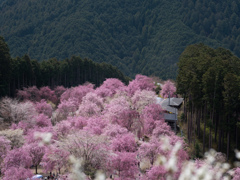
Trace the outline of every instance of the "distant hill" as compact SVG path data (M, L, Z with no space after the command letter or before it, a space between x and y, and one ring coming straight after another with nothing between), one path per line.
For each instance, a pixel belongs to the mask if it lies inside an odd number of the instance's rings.
M0 35L4 37L9 46L12 57L20 56L27 54L33 59L41 60L48 59L55 57L60 60L71 57L73 55L90 58L97 62L106 62L116 66L127 75L132 77L137 73L159 76L164 79L171 78L176 78L178 58L187 45L202 42L213 47L217 47L221 46L232 50L236 55L240 56L240 21L239 16L240 2L232 0L153 0L40 0L0 0Z

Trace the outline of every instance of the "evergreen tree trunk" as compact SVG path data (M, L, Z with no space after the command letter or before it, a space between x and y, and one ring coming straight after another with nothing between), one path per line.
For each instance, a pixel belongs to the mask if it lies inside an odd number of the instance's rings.
M185 96L184 101L184 122L188 122L187 121L186 115L187 117L186 113L187 115L186 110L186 104L187 100Z
M8 83L8 96L11 96L11 91L10 80Z
M211 128L210 126L209 137L209 149L211 149Z
M190 115L190 118L188 120L188 141L190 145L191 143L191 120L192 120ZM189 114L189 113L190 112L186 113ZM189 116L189 115L188 114L188 116Z
M218 151L221 152L221 140L222 136L221 138L222 134L221 132L223 131L219 130L219 134L218 145Z
M217 116L215 123L215 135L214 139L215 143L217 143L217 139L218 127L218 118Z
M223 152L224 144L224 140L225 136L224 135L225 133L222 129L222 137L221 148Z
M206 127L206 104L205 102L204 113L204 126L203 139L203 154L205 151L205 141Z
M228 130L227 135L227 162L229 159L229 155L230 141L230 132Z
M192 118L192 131L193 143L195 147L195 134L196 134L195 130L195 126L196 120L195 111L193 110L194 108L192 103L192 114L191 112Z
M236 143L235 141L236 145L236 149L238 149L238 129L237 124L235 129L236 131L236 136L235 134L236 138Z
M202 110L201 111L202 107L199 111L198 109L197 122L197 137L200 138L200 122Z

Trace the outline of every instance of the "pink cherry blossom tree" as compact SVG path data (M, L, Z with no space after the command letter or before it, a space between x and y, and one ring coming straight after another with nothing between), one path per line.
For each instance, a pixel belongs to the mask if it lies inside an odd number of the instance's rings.
M77 102L76 98L68 98L70 99L66 100L61 101L61 102L58 106L57 112L55 113L60 113L59 115L60 117L61 115L60 120L65 119L70 115L71 116L73 116L77 110L79 105Z
M15 129L19 129L23 130L23 135L26 135L30 129L31 131L32 127L33 129L35 125L36 124L34 119L33 119L29 121L22 121L17 124L12 124L11 128L15 130Z
M140 160L145 160L149 161L151 165L153 165L159 155L159 153L163 153L162 152L160 148L161 145L159 141L155 138L152 139L148 142L143 142L140 146L138 150L138 153Z
M120 125L121 126L126 128L130 131L134 132L137 134L142 128L142 122L141 122L139 117L140 117L139 113L135 110L131 108L129 100L127 100L127 97L121 96L118 97L113 99L112 99L108 105L107 104L103 113L106 119L110 120L111 123Z
M84 127L83 130L88 131L94 134L99 135L103 133L103 130L107 124L107 122L103 119L100 117L91 117L93 118L89 118L87 122L87 126Z
M82 99L87 93L95 91L94 90L94 85L90 84L87 84L83 85L79 85L79 86L68 89L62 94L60 99L62 103L63 100L67 101L69 98L73 98L74 97L76 102L78 105L79 106L82 101Z
M151 104L146 106L145 106L143 110L141 115L143 118L147 118L147 117L151 118L156 121L156 120L163 121L164 121L164 116L163 112L164 114L162 107L158 104Z
M2 168L3 174L9 169L13 167L18 168L22 167L23 168L30 168L30 167L32 163L32 159L27 151L23 148L17 148L8 152L4 159L3 164L2 162L3 166Z
M0 114L4 121L10 123L17 123L21 121L26 121L30 119L31 119L37 114L33 103L29 101L23 102L20 103L19 101L10 99L11 98L2 98L0 102Z
M99 135L92 134L92 133L88 131L81 130L72 133L68 135L60 145L61 148L68 150L70 154L74 156L76 158L82 158L84 163L83 165L85 174L90 175L95 174L96 170L103 169L103 171L106 167L107 160L109 152L108 142L106 138L106 137Z
M54 94L56 95L58 102L57 100L57 105L60 101L60 98L63 93L67 90L65 87L61 86L56 86L54 89Z
M95 103L91 102L87 103L82 103L79 107L77 114L82 116L89 117L94 116L100 114L102 110L101 107L97 106Z
M115 178L121 180L136 179L138 171L138 162L136 158L136 153L128 152L116 152L116 153L110 156L109 165L108 164L109 169L109 173L112 174L118 178Z
M58 137L62 138L66 136L72 131L71 124L68 120L63 120L65 121L62 121L58 123L53 127L54 129L54 136L55 134L57 138Z
M58 86L53 90L51 90L48 86L42 87L41 86L40 90L35 86L31 86L33 87L23 88L23 90L18 90L17 94L17 98L24 101L29 100L33 102L38 102L42 99L48 100L54 103L57 103L59 98L60 98L61 94L66 90L63 86Z
M47 116L44 114L39 114L39 115L35 117L36 121L36 126L39 127L47 127L52 126L51 119Z
M17 93L17 98L21 100L27 100L31 99L31 94L30 93L26 91L26 89L22 90L18 90ZM39 98L37 99L40 99L40 95Z
M41 99L39 89L35 86L31 86L33 87L23 88L23 90L18 90L17 94L17 98L18 98L25 101L25 100L29 100L34 102L36 101L40 101Z
M126 133L128 134L119 135L114 138L111 143L111 147L113 151L124 152L135 152L137 150L137 146L134 135L131 133Z
M240 168L239 167L235 169L234 174L233 180L237 180L240 179Z
M95 104L101 108L102 110L103 106L103 99L96 94L97 93L91 92L87 94L85 94L87 95L82 98L82 103L86 104L90 102L91 102Z
M11 123L13 121L12 118L11 113L13 105L14 106L18 104L18 101L16 99L12 99L8 97L3 97L5 98L1 98L0 101L0 116L4 123L5 122Z
M13 122L17 123L15 122L27 121L34 117L36 115L36 111L34 107L34 104L28 101L27 102L21 103L20 103L17 105L15 105L11 107L12 111L11 114L13 121Z
M170 97L176 97L175 92L176 92L176 88L174 84L175 83L173 83L169 80L167 81L165 81L163 86L162 87L162 91L161 89L160 95L164 98L168 98L170 94Z
M28 130L29 131L32 129L37 129L45 127L49 127L53 125L52 124L50 118L44 114L40 114L33 117L30 119L23 121L22 121L17 124L12 126L13 129L23 129L24 135L28 134Z
M54 131L53 133L53 137L56 139L62 138L66 136L71 132L77 130L81 130L88 125L88 121L89 119L85 117L77 116L71 116L66 119L68 120L64 120L59 122L54 126L53 127ZM98 123L96 123L96 129L101 129L101 127L98 127ZM92 129L91 128L92 133L94 130ZM94 123L93 124L94 126ZM89 126L90 128L90 125Z
M140 90L136 91L133 97L131 98L132 102L133 105L132 105L134 109L140 112L146 107L144 106L147 106L156 102L156 96L154 92L152 91L145 90L139 91Z
M123 110L119 113L119 117L117 119L116 116L113 120L113 122L116 122L123 127L127 128L129 132L130 131L133 132L137 132L141 129L142 125L141 119L138 117L140 117L139 113L135 110L127 109L129 110Z
M63 169L67 170L68 167L69 169L69 162L68 164L70 154L67 149L60 148L58 144L54 144L49 146L48 146L45 151L45 153L41 162L41 164L46 172L50 172L54 170L57 170L59 174L61 173L61 169Z
M28 130L26 135L24 137L26 145L27 144L36 143L43 144L41 143L43 139L40 137L35 135L40 133L45 134L49 134L53 135L54 133L53 126L49 126L47 127L36 127Z
M113 99L112 99L108 105L106 105L103 113L106 119L109 119L113 124L115 123L117 123L121 120L117 120L120 119L121 112L122 112L126 110L130 110L130 103L125 97L121 96Z
M40 102L36 102L35 107L38 113L42 113L48 116L49 117L53 116L52 115L53 110L52 106L48 103L47 104L46 100L42 99Z
M147 117L143 119L143 125L144 123L143 128L143 133L146 135L151 136L152 134L153 129L156 127L156 123L154 119L151 117Z
M166 178L167 171L166 170L164 167L165 166L152 166L150 170L147 171L146 176L145 178L149 180L157 180L155 179L161 180L165 180Z
M32 171L30 170L32 169L21 167L12 167L8 168L5 172L3 177L2 180L25 180L32 177L33 175Z
M82 98L82 102L78 110L78 114L82 116L86 116L88 117L96 115L100 115L100 114L103 109L103 99L96 94L96 93L91 92Z
M87 117L77 116L71 116L67 118L67 120L70 124L71 128L77 130L83 129L83 127L87 126L88 122L88 118Z
M163 113L163 111L160 105L156 104L150 104L150 105L145 107L142 112L141 115L142 120L143 118L144 124L144 133L148 135L152 135L153 129L155 129L156 125L156 121L160 121L164 122Z
M117 91L124 91L126 87L121 81L115 78L109 78L105 80L102 85L98 88L97 88L95 92L100 96L104 98L107 97L112 97L115 93L116 95Z
M29 144L28 144L23 147L23 150L24 148L26 152L28 152L32 160L32 165L35 166L35 171L36 175L38 173L37 170L37 169L41 162L44 154L45 154L45 146L40 146L39 143L35 143L37 142Z
M156 88L155 87L154 83L152 79L146 76L138 74L139 75L136 75L135 79L130 82L127 88L128 93L132 96L133 95L134 95L136 91L141 90L139 91L144 90L152 91Z
M23 130L19 129L14 129L16 130L11 129L7 129L7 130L0 131L0 136L2 136L6 138L6 139L10 141L10 145L11 149L18 148L22 146L23 146L24 142Z
M129 131L127 129L117 124L113 124L109 123L104 129L103 132L104 130L103 135L104 135L111 139L117 137L118 135L120 136L125 134Z
M156 124L154 130L153 128L152 136L155 137L159 138L161 136L173 136L174 134L174 133L171 129L171 128L167 123L159 121L156 121L155 124Z
M50 101L54 103L57 103L57 98L53 90L52 90L47 86L43 87L41 87L39 91L39 92L41 99L49 100Z

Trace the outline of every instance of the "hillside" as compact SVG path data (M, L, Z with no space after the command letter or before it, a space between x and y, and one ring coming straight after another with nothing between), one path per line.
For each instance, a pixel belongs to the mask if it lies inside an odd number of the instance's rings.
M179 180L206 179L213 180L228 179L239 180L240 167L232 169L230 164L225 162L224 155L211 149L203 159L189 159L188 145L183 137L176 135L164 119L165 112L160 104L156 103L156 96L151 78L138 74L127 86L117 79L106 79L100 87L95 88L91 85L82 85L67 89L63 88L51 90L47 87L38 88L25 88L21 93L23 101L4 97L0 101L0 116L3 122L11 124L11 128L0 131L1 163L1 170L0 179L5 180L17 180L34 179L30 177L43 171L45 176L56 174L58 180L120 179L125 180L161 180L170 179Z
M128 85L129 77L124 76L122 72L114 66L105 62L101 63L96 63L89 59L85 58L83 59L78 56L72 56L71 58L60 61L59 62L56 58L52 58L38 62L38 61L32 59L27 55L21 56L23 57L11 58L9 51L9 49L3 38L0 35L0 98L6 96L14 97L19 89L22 89L33 86L37 86L39 88L44 86L48 86L52 88L56 88L58 86L70 87L77 86L81 84L90 83L94 84L97 87L101 85L106 78L117 78Z
M73 55L90 58L97 62L106 62L116 66L127 75L133 77L136 73L159 76L164 79L171 78L176 78L177 72L177 63L179 56L187 45L195 43L202 42L213 47L217 47L221 46L229 49L239 55L239 13L240 4L236 1L230 0L225 2L212 0L208 1L172 0L126 0L122 1L118 0L113 1L107 0L82 0L78 1L74 0L43 0L39 1L35 0L0 0L0 35L4 37L9 46L12 57L21 56L27 53L32 59L42 60L55 57L60 60L71 57Z

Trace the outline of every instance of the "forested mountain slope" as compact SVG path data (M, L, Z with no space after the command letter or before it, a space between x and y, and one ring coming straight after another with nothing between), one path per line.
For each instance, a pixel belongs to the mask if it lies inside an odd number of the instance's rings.
M14 97L19 89L28 88L26 87L36 86L39 88L44 86L48 86L53 89L58 86L71 87L80 85L88 82L93 84L97 87L101 85L106 78L117 78L123 82L127 84L129 80L129 78L123 75L123 73L115 67L110 64L104 62L102 63L96 63L89 59L85 58L83 59L78 56L73 56L69 58L59 61L55 58L51 58L40 62L32 59L27 55L21 57L11 58L8 47L3 38L0 35L0 98L5 96L9 96Z
M41 0L0 0L0 35L4 37L10 48L12 57L21 56L27 53L31 58L41 60L48 59L54 57L60 60L71 57L73 55L78 55L92 59L98 62L107 62L119 68L127 75L133 77L134 74L139 73L159 76L164 79L171 78L175 78L177 73L177 67L176 63L181 53L187 45L195 43L202 42L213 47L223 46L232 50L239 56L239 11L240 5L238 1L228 0L229 1L201 0L196 1L190 0L116 0L115 1L109 0Z

